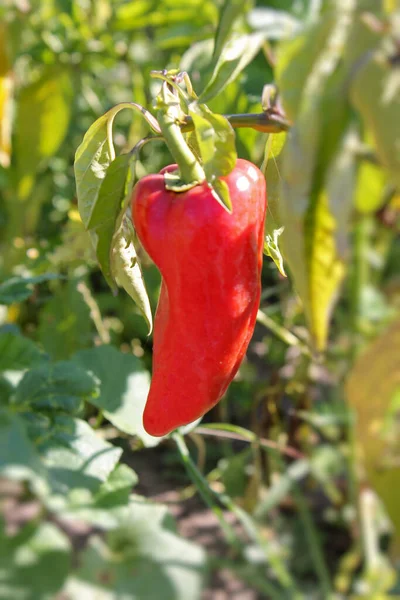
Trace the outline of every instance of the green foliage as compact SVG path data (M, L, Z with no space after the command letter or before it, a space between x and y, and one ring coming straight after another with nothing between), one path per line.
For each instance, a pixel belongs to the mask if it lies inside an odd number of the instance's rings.
M208 570L230 595L253 593L269 599L394 597L399 590L397 567L400 550L398 514L399 310L399 224L400 122L398 58L398 8L392 0L293 0L224 1L206 0L50 1L8 2L0 7L0 599L10 600L149 598L183 600L221 593L214 588L206 591ZM263 165L269 193L264 252L276 262L265 260L258 325L249 353L224 401L203 419L168 439L151 438L143 429L142 416L150 381L152 313L156 307L161 277L134 238L128 207L134 181L172 161L164 143L139 143L146 135L160 136L150 99L160 92L151 70L186 70L199 97L181 99L179 109L192 117L191 129L183 127L185 139L202 164L217 199L229 209L229 197L218 179L232 168L237 155ZM197 510L200 524L184 522L185 538L178 534L168 508L132 493L138 482L150 497L165 490L170 506L183 504L173 488L182 485L185 498L198 491L180 514ZM248 127L233 130L223 115L264 112L280 121L290 119L290 131L268 135ZM177 467L177 450L194 486Z

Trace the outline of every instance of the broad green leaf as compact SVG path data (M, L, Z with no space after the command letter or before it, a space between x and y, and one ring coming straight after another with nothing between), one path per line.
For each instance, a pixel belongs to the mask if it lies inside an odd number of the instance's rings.
M129 498L133 488L138 482L138 478L135 472L125 464L118 464L114 470L111 473L106 481L102 485L94 498L95 506L103 508L112 508L116 506L126 506L129 502Z
M71 546L67 536L58 528L50 522L44 522L35 527L28 523L16 536L7 536L4 531L0 531L0 598L16 600L53 600L61 589L71 568Z
M132 225L128 218L124 217L122 224L114 239L113 243L111 263L111 271L112 275L120 286L124 288L138 306L147 323L150 335L152 328L152 312L142 273L137 257L133 241L134 237L134 233Z
M21 335L16 334L12 332L0 332L0 371L12 370L15 371L32 367L46 360L46 356L37 346L33 341Z
M254 58L259 51L265 38L264 34L260 33L254 33L232 38L225 46L219 57L212 75L205 89L200 96L200 102L204 103L208 102L217 95L242 72L245 68Z
M193 119L198 145L207 179L209 181L222 176L227 175L233 170L236 164L237 157L235 145L235 134L233 129L229 122L224 116L212 113L200 106L197 108L201 114L196 114L196 109L189 112Z
M34 291L34 285L47 281L61 278L61 276L56 274L47 273L34 277L18 277L16 276L8 279L2 283L0 283L0 305L9 305L17 302L21 302L30 297Z
M41 343L52 359L58 360L67 359L77 350L92 344L92 323L89 308L77 288L78 283L77 279L70 279L57 285L51 298L41 310L39 318L38 336Z
M339 238L340 232L347 230L339 227L339 222L344 225L352 202L353 170L352 155L345 142L344 133L349 114L345 93L347 78L347 70L343 63L342 56L347 43L351 43L350 37L352 20L356 5L342 1L333 6L313 28L314 39L312 43L301 34L283 46L278 65L278 84L290 117L296 119L284 148L282 168L282 191L279 210L281 223L285 228L282 237L284 256L288 263L298 292L300 296L316 348L323 351L326 344L330 314L341 281L344 275L344 256L341 251L343 240ZM293 59L300 61L297 75L293 70ZM339 184L335 177L343 177L343 184L340 188L341 196L337 191Z
M232 33L235 24L239 17L245 16L254 3L253 0L224 0L222 7L221 5L217 30L215 35L213 55L213 65L215 65L223 51L224 47Z
M67 497L75 488L88 490L92 494L97 493L102 485L107 479L116 466L122 453L120 448L115 447L98 436L86 422L79 419L72 419L73 429L59 434L56 439L49 438L46 442L41 444L39 448L41 459L48 472L48 478L54 494L64 497L64 502L53 504L54 508L58 505L58 510L63 510L66 501L71 499Z
M177 536L160 517L164 515L166 511L139 498L134 498L125 512L121 513L120 526L106 535L105 539L98 537L92 539L83 554L81 564L76 574L68 583L66 591L71 597L101 600L112 600L116 597L139 598L161 598L165 600L200 600L204 583L205 567L205 553L200 547Z
M113 120L118 111L118 107L114 107L95 121L87 131L82 142L76 151L75 158L74 167L78 200L78 207L83 223L87 229L93 212L101 186L106 175L107 170L114 157L111 145L112 141L108 138L108 128L112 126Z
M121 222L117 223L123 214L124 210L124 199L129 199L133 184L132 165L132 156L128 154L122 154L115 159L110 165L100 188L98 197L93 209L87 228L95 233L91 240L95 242L95 248L98 261L103 274L107 281L113 289L115 285L112 278L111 261L112 247L112 243L115 232L119 229Z
M356 441L361 453L361 458L366 471L364 478L366 478L383 501L386 509L396 529L393 550L396 557L400 556L400 522L398 506L400 499L400 472L398 468L398 461L400 454L398 441L399 437L398 424L399 420L400 368L400 320L395 321L373 341L366 348L358 357L347 379L346 392L349 403L356 413L355 427Z
M351 85L351 97L354 105L360 113L366 126L371 132L374 139L378 156L383 165L388 171L391 179L398 189L400 189L400 73L397 67L389 63L388 58L384 54L376 53L364 62L357 71Z
M10 165L11 147L11 126L12 120L11 107L14 84L11 69L11 65L9 60L7 44L7 26L4 20L0 24L0 166L6 168Z
M28 436L25 424L18 416L12 414L8 411L2 410L0 413L0 475L11 479L31 481L33 483L39 484L43 491L44 482L46 475L45 469L34 446Z
M78 365L71 361L63 361L58 363L41 365L28 371L19 384L16 391L14 400L15 404L30 406L33 410L62 411L71 414L76 413L79 409L83 400L90 400L98 395L98 389L97 380Z
M150 385L150 375L138 358L130 354L124 354L110 346L101 346L96 348L79 352L73 357L75 361L97 377L100 381L100 395L92 399L91 403L98 407L109 421L122 431L131 435L137 435L146 446L156 446L161 438L155 438L147 434L143 428L142 417Z
M36 172L45 160L50 158L57 152L67 133L71 116L71 110L74 92L71 73L67 68L59 67L47 67L42 77L35 83L23 88L17 101L17 113L15 127L15 148L17 175L17 191L20 199L26 199L31 192L35 181Z
M214 1L208 2L204 0L192 0L189 2L183 2L176 0L173 4L167 0L160 0L156 2L153 0L134 0L136 1L119 5L115 13L115 19L112 25L114 29L121 30L132 30L143 29L147 27L170 27L177 24L185 24L194 22L199 26L213 22L216 18L216 7Z
M277 60L274 73L286 114L291 121L296 119L301 108L301 102L306 83L319 59L319 55L324 49L335 23L335 15L331 10L324 18L307 27L289 40L283 41L277 46Z
M104 179L102 182L96 204L91 212L89 221L87 224L87 230L96 230L105 226L108 222L112 221L114 227L117 218L122 208L123 201L126 195L126 181L129 171L129 169L132 158L130 154L120 154L111 164L107 171Z

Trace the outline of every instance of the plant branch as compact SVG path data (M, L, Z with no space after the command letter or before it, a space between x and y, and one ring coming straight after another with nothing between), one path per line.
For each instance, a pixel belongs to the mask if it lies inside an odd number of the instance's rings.
M227 119L233 128L251 128L264 133L279 133L289 130L290 126L290 122L283 116L272 111L262 113L224 115ZM185 116L181 122L180 126L182 132L188 132L193 130L194 126L191 117Z

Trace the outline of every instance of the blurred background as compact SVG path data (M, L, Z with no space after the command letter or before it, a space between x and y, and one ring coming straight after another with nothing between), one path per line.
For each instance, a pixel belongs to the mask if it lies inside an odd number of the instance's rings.
M399 408L400 396L400 182L399 16L395 2L298 0L224 2L216 0L3 0L0 10L0 467L0 600L42 599L183 598L379 598L399 592L400 534ZM265 256L262 275L263 291L257 326L247 357L226 396L185 438L193 460L186 475L178 450L171 440L156 441L145 434L131 406L144 404L151 374L152 341L141 313L125 292L113 295L101 273L77 209L73 164L75 152L91 124L116 103L134 101L150 109L159 84L149 77L151 69L186 69L198 93L216 71L220 87L208 106L222 114L262 112L261 95L265 84L277 83L282 109L293 124L292 133L269 135L249 129L236 130L237 154L264 168L269 192L268 236L284 226L279 245L288 278ZM130 150L149 130L142 117L123 110L116 119L114 137L117 154ZM136 177L157 171L172 160L164 144L143 149L136 167ZM160 286L160 274L143 251L139 253L154 314ZM216 31L223 41L217 66L212 59Z

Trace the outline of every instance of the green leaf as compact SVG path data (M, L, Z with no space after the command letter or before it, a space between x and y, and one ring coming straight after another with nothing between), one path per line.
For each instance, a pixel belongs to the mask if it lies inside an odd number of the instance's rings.
M17 102L17 111L14 148L17 161L17 186L18 196L22 199L27 198L31 192L34 184L36 171L43 162L53 156L59 149L67 133L71 117L71 111L74 91L71 72L67 68L59 67L46 67L43 76L37 82L23 88Z
M125 217L119 230L116 234L113 243L111 269L112 275L120 286L124 288L138 306L147 323L150 335L153 325L151 308L142 273L137 257L133 241L134 239L134 233L132 225L129 218Z
M100 381L100 395L90 401L102 411L105 417L120 430L131 435L137 435L146 446L155 446L161 438L155 438L147 434L143 428L142 417L150 385L150 375L138 358L130 354L124 354L110 346L101 346L88 350L79 351L73 359L96 376Z
M219 57L212 75L205 89L198 100L202 103L206 103L216 96L230 83L235 80L238 76L253 59L259 51L264 41L265 37L263 33L254 33L232 38L225 46Z
M138 482L138 478L136 474L131 468L124 464L118 464L107 479L99 489L94 499L95 506L101 508L112 508L116 506L125 506L129 503L129 499L133 488Z
M12 100L14 81L8 50L8 44L7 23L3 18L0 27L0 166L6 168L10 166L11 148Z
M398 556L400 549L400 540L398 536L400 529L400 517L398 509L400 498L400 472L398 468L398 439L399 405L396 400L400 391L400 318L393 322L365 348L356 360L346 381L346 394L350 407L356 411L355 428L356 443L360 446L363 465L369 482L382 500L396 530L393 550Z
M351 86L351 97L355 107L360 112L366 126L371 132L374 139L378 156L384 167L388 170L390 177L397 188L400 189L400 78L399 70L395 65L391 66L387 58L381 53L376 53L363 63L356 73Z
M246 15L254 3L253 0L225 0L220 10L217 30L215 36L213 55L213 66L217 62L232 32L234 26L239 17Z
M373 164L367 161L362 161L358 169L357 180L357 184L355 194L355 206L359 212L367 214L376 212L383 204L385 200L384 192L387 182L387 176L381 166Z
M282 226L282 228L274 230L272 236L268 234L265 239L263 251L265 255L269 256L273 260L279 271L285 278L286 276L283 263L283 257L280 250L279 245L279 236L283 233L284 229Z
M330 317L339 286L344 276L347 256L347 233L352 203L355 178L355 169L351 147L343 142L342 150L331 165L326 177L325 189L308 199L306 191L312 180L304 167L304 163L294 167L293 163L298 161L299 149L294 139L290 137L285 147L284 182L280 210L281 218L285 228L282 236L284 255L289 265L298 292L302 300L304 309L315 344L318 350L322 351L326 344ZM299 171L303 167L301 176Z
M351 44L352 23L356 13L356 8L343 0L330 9L313 27L313 40L301 34L282 46L278 61L277 82L290 117L296 120L283 151L282 176L282 191L279 210L281 223L285 228L282 237L283 251L301 299L315 345L319 351L325 348L331 311L344 273L346 255L342 252L346 239L341 233L347 231L346 221L352 201L354 170L351 153L344 132L350 114L345 96L348 74L348 65L343 62L343 54L347 44ZM298 72L293 69L296 60L299 64ZM337 192L339 184L341 194Z
M283 266L283 259L280 253L278 239L283 231L282 224L279 214L279 207L281 192L281 185L282 153L287 137L287 133L281 133L277 134L269 134L265 149L265 155L262 170L265 176L267 187L267 213L265 223L265 233L266 241L264 245L264 252L273 259L279 270L282 274L286 276Z
M200 154L206 175L207 181L212 183L215 179L229 174L234 168L236 163L237 157L235 145L235 136L234 131L228 120L224 116L215 114L204 107L200 105L192 105L188 112L192 118L197 141L198 150Z
M306 83L309 78L319 59L320 54L324 49L335 24L335 13L331 10L322 20L320 19L295 35L290 39L280 43L277 48L277 58L274 73L286 114L289 119L295 121L301 109L301 103Z
M9 305L17 302L21 302L27 299L33 294L34 290L33 286L40 283L61 278L58 274L48 273L34 277L12 277L0 284L0 305Z
M265 499L261 501L256 510L256 516L259 520L266 515L284 499L287 495L291 493L293 485L308 475L310 468L309 462L305 459L300 459L290 465L269 488L268 493Z
M220 179L216 179L213 183L210 187L211 187L211 191L213 196L216 200L227 212L232 213L232 205L230 197L229 190L227 183Z
M71 361L63 361L55 364L45 364L32 369L26 373L17 388L14 403L24 405L29 405L33 410L62 411L72 414L78 412L83 400L89 400L98 395L98 389L97 380L78 365Z
M46 477L46 473L44 467L34 446L28 436L24 422L17 416L3 410L0 413L0 473L2 477L19 480L26 480L36 483L40 483L42 490Z
M57 502L52 505L55 510L63 510L66 502L71 499L67 496L77 489L86 489L92 494L97 493L102 485L107 479L116 466L122 453L121 449L113 446L98 436L86 422L78 419L71 419L73 426L72 431L60 432L55 439L49 438L46 442L41 444L39 448L42 461L48 472L48 476L53 492L56 496ZM60 501L60 496L65 499Z
M69 279L64 283L57 284L52 296L40 312L38 332L40 342L52 358L58 360L69 358L71 354L79 349L92 345L92 323L90 315L90 310L77 288L79 284L76 279Z
M135 497L126 511L121 514L120 525L116 530L109 532L105 539L98 537L92 538L82 556L82 561L75 577L70 580L66 589L67 595L78 598L95 597L99 600L111 600L116 597L159 598L166 600L200 600L205 572L205 553L200 547L177 536L161 518L166 512L158 506Z
M115 158L111 135L112 124L117 113L126 108L127 104L121 104L112 108L93 123L86 133L82 142L76 152L74 166L79 212L86 229L88 229L97 201L108 168ZM121 160L114 167L117 172L121 164ZM125 178L117 176L119 182L123 180L125 186ZM108 183L105 189L107 195ZM100 217L105 208L100 211ZM95 221L99 219L97 214Z
M71 546L67 536L54 525L50 523L42 523L36 527L29 524L15 536L8 536L0 529L0 598L18 600L50 600L56 596L61 589L71 568Z
M12 370L15 371L32 367L46 360L46 356L36 345L32 340L12 332L0 332L0 371Z
M287 11L283 10L278 10L274 8L264 7L258 7L249 12L248 18L248 22L253 29L262 31L268 40L282 40L290 37L299 30L301 26L301 22Z
M110 164L100 188L97 200L93 208L87 227L87 229L96 233L92 237L100 267L107 281L112 289L116 287L112 279L111 264L112 242L115 233L121 224L117 222L122 219L125 207L125 200L129 199L133 184L132 163L134 158L129 154L123 154L119 156Z

